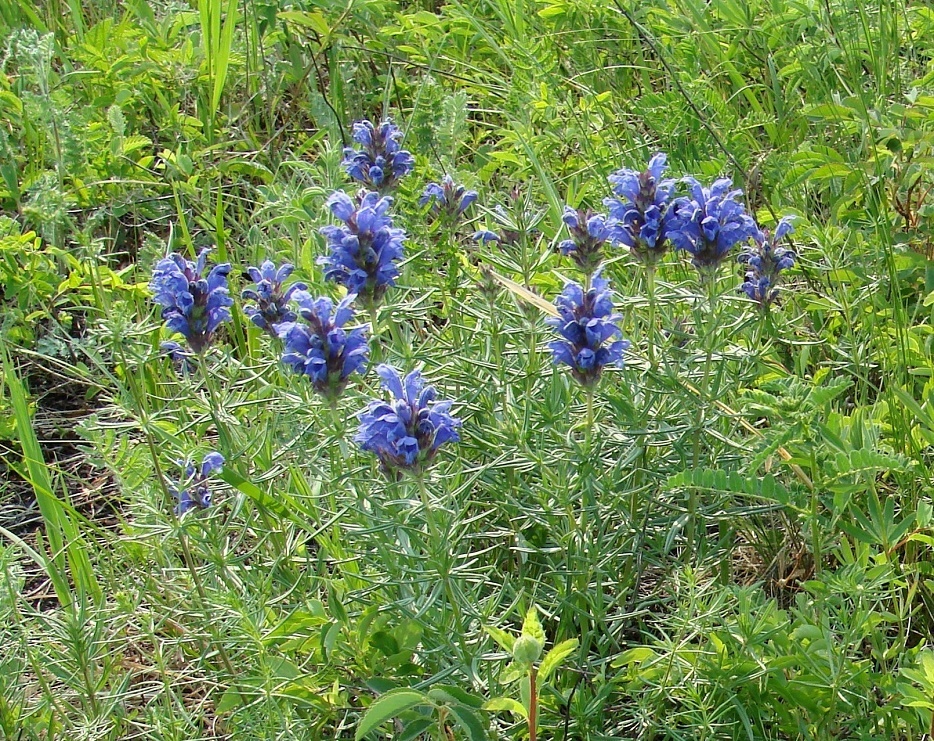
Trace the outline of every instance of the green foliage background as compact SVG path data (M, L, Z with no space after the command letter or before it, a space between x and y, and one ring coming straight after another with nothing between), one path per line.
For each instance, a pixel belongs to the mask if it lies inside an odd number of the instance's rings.
M499 640L537 604L548 644L574 648L541 686L541 736L558 739L916 739L931 730L934 705L931 460L934 431L932 156L934 141L934 11L924 4L899 1L541 0L79 2L12 0L0 5L0 337L4 361L0 421L5 471L0 529L0 734L10 739L350 739L374 700L395 720L363 727L367 738L523 738L523 689ZM400 124L417 162L393 208L409 235L404 272L381 315L386 359L404 369L420 366L465 420L462 444L441 455L429 482L435 533L414 485L388 482L352 443L353 415L377 389L371 373L332 410L277 362L278 348L239 317L202 372L180 378L158 352L163 333L146 286L152 265L164 253L216 246L213 258L240 266L288 259L315 292L335 294L319 273L326 195L347 185L339 162L352 120L388 115ZM587 430L584 396L550 360L542 314L505 291L491 298L477 290L473 266L481 261L551 301L574 270L556 252L564 202L600 208L614 169L641 166L657 151L668 152L673 176L733 177L762 226L794 213L797 263L779 306L764 317L734 291L742 273L734 264L721 273L719 311L709 317L690 265L671 254L658 272L656 327L649 324L644 273L620 250L607 266L632 346L626 368L608 373L596 397L596 425ZM476 248L429 221L416 202L424 184L448 172L481 194L473 228L498 226L491 208L503 204L523 234L516 248ZM175 461L216 448L229 460L212 509L200 517L172 518L167 483L179 475ZM645 361L653 337L662 362ZM57 454L67 442L81 463Z

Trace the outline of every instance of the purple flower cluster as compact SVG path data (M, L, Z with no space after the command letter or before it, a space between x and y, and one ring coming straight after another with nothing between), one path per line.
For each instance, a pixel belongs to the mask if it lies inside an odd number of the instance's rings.
M603 248L606 242L611 239L614 233L613 223L604 216L590 210L576 209L566 205L562 220L569 230L571 238L560 243L559 247L563 255L570 256L585 274L590 275L599 267L603 256Z
M211 493L207 483L210 476L221 469L224 463L224 458L219 452L209 452L204 458L200 468L187 461L177 461L178 465L184 469L184 478L178 487L169 485L169 491L177 501L175 508L176 515L181 516L193 508L206 509L211 505Z
M464 186L456 184L449 175L445 175L441 183L428 183L419 201L420 206L430 203L432 213L451 222L459 218L477 200L478 195L475 191L467 190Z
M150 285L155 301L163 307L161 316L169 329L184 336L193 352L201 354L209 347L219 326L232 318L229 308L233 303L228 290L228 276L232 267L227 263L216 265L204 276L209 249L203 249L194 263L174 253L159 261L155 267Z
M392 401L372 400L366 409L358 414L360 426L355 439L362 449L374 453L387 473L396 474L404 471L419 474L435 457L441 445L459 440L458 429L463 423L449 413L452 403L448 401L437 401L435 388L426 385L419 371L412 371L403 379L395 368L384 364L376 367L384 388L393 395Z
M561 317L549 317L546 322L557 331L563 339L549 343L555 364L565 364L570 367L572 376L586 388L598 383L604 367L619 363L630 343L622 339L613 339L622 335L618 323L621 317L614 313L608 282L598 274L593 277L593 286L587 291L574 282L567 284L555 303Z
M265 260L260 267L249 267L248 272L255 285L242 291L242 298L255 301L255 305L244 306L244 313L256 326L272 335L277 337L277 325L295 320L295 313L288 308L288 303L295 292L307 290L307 284L297 282L286 288L283 284L294 270L294 266L286 263L277 269L273 262Z
M755 246L740 255L738 260L747 266L745 280L740 289L751 299L764 308L769 306L778 294L777 286L780 280L780 273L794 265L796 258L795 252L782 247L778 243L788 234L794 231L791 220L786 216L778 222L774 234L770 234L768 230L763 230L754 238Z
M281 360L295 372L308 376L315 390L330 400L336 399L346 387L353 372L365 373L369 350L366 331L361 327L346 331L343 327L355 317L351 305L356 296L352 294L348 295L335 306L327 297L315 298L303 290L295 293L294 298L299 307L298 314L303 322L292 321L279 325L278 332L286 345Z
M727 178L716 180L710 188L705 188L694 178L685 178L690 187L691 196L678 198L671 204L668 236L675 247L689 252L692 256L692 262L702 275L709 275L717 268L735 245L757 237L759 230L754 220L747 214L743 205L736 199L743 191L732 189L732 181Z
M615 240L629 247L634 257L647 264L655 264L668 249L668 208L674 181L661 178L667 167L667 156L660 152L651 158L645 171L640 171L624 168L617 171L608 178L618 198L608 198L604 200L613 223Z
M357 295L365 307L370 307L378 304L389 287L394 285L399 272L397 263L404 257L404 231L393 227L388 211L393 200L373 192L361 191L355 201L339 190L329 197L327 204L331 211L344 224L325 226L320 231L327 239L330 254L318 260L325 268L325 278L345 286L349 292Z
M414 166L414 159L410 152L402 150L398 141L402 136L402 131L387 118L377 127L368 120L357 121L353 125L352 139L363 148L358 150L351 147L346 147L342 164L349 176L370 189L385 193L393 189L401 178L411 172Z

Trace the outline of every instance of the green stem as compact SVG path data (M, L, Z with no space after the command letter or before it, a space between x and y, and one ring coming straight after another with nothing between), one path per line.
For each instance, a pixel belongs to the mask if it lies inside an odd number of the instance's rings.
M537 686L537 668L532 666L529 673L530 687L529 716L528 721L529 737L529 741L537 741L537 715L538 709Z
M649 304L648 309L647 340L648 357L650 366L653 370L657 367L656 360L655 332L656 326L655 268L655 264L648 264L646 267L646 290Z
M704 329L705 357L697 407L695 415L695 434L693 444L692 466L695 470L699 466L702 438L702 433L705 424L706 406L709 395L709 384L714 344L717 327L716 317L718 296L716 276L711 276L707 284L708 290L708 315L707 324ZM693 488L689 491L688 506L688 554L694 554L697 541L697 490Z
M446 537L435 519L430 497L423 475L418 475L416 479L428 529L429 539L429 558L434 561L445 590L445 594L450 605L458 637L466 661L469 656L461 611L453 590L448 563L442 560L441 555L434 559L433 555L436 550L440 553L445 551Z
M209 412L217 429L223 453L227 460L234 454L231 434L221 419L222 402L213 382L213 377L209 371L204 353L198 353L197 358L200 375L209 396Z
M371 342L371 366L375 366L382 361L381 352L382 351L379 334L378 313L378 306L374 303L369 306Z

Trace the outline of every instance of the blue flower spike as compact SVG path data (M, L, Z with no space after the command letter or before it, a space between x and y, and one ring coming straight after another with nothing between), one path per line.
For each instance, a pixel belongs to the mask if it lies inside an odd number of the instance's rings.
M377 192L361 191L354 200L340 190L328 197L327 205L333 215L345 223L323 227L319 230L327 239L329 254L318 259L325 269L325 278L346 287L349 293L355 294L367 309L378 306L389 287L393 286L399 274L398 264L404 256L405 231L393 227L389 211L392 201L390 197L381 197Z
M185 461L177 461L178 465L184 469L184 478L178 487L169 485L169 491L177 501L175 508L176 515L180 517L192 509L198 509L205 510L211 506L212 496L208 485L208 481L212 474L222 469L225 459L220 453L211 452L206 454L200 467Z
M559 246L561 252L572 259L585 274L589 276L597 270L603 258L603 248L614 232L614 225L605 215L595 213L591 210L575 209L566 205L562 219L571 234L571 239L562 241Z
M226 263L213 266L206 276L204 275L209 249L203 249L194 263L185 259L174 252L156 264L150 284L156 302L163 307L161 315L168 329L184 336L191 350L198 355L204 353L212 343L220 325L232 319L229 308L233 303L228 291L228 276L231 270L230 264Z
M402 136L402 131L387 118L378 127L368 120L357 121L353 125L352 138L362 148L344 147L342 165L349 176L366 187L384 194L394 189L400 180L414 169L414 159L410 152L401 149L399 142Z
M780 274L793 266L796 260L796 253L779 245L780 241L795 230L789 217L784 217L778 222L773 235L767 230L763 230L754 238L754 246L739 256L738 261L746 265L745 281L739 289L762 308L767 309L778 295L778 285L781 280Z
M369 351L366 329L361 326L347 331L344 326L355 317L351 304L356 297L352 294L348 295L335 306L328 297L314 298L303 289L294 293L294 299L298 306L298 320L279 325L279 335L285 346L281 360L295 372L308 376L315 390L331 402L335 401L345 389L354 373L365 374Z
M425 188L418 204L423 207L430 203L431 212L436 216L450 223L456 222L477 199L479 195L475 192L455 183L450 175L445 175L441 183L429 183Z
M586 291L577 283L569 282L554 303L561 317L550 317L546 321L563 338L549 343L554 363L568 365L572 375L583 387L592 387L597 384L605 367L621 363L624 351L630 346L629 342L621 338L621 331L618 325L621 316L613 313L611 293L608 282L597 273L593 279L591 288Z
M266 260L258 267L249 267L248 272L255 285L242 291L241 297L256 303L244 306L244 314L249 317L253 324L275 337L279 335L276 328L279 324L295 321L296 314L287 306L295 292L307 290L307 284L296 282L285 288L284 283L294 270L294 266L286 263L277 268L272 261Z
M734 246L760 236L760 232L753 218L747 214L743 204L736 199L743 191L732 188L732 181L727 178L718 179L708 189L692 178L685 178L690 187L691 196L678 198L672 204L668 235L675 248L689 252L692 256L692 262L704 278L712 277Z
M436 401L436 389L426 384L418 369L402 378L398 370L385 364L376 367L384 389L392 395L392 401L374 400L358 415L360 426L355 440L363 450L374 453L380 461L382 470L391 476L404 472L420 475L433 460L442 444L459 441L458 429L463 422L450 414L451 401Z
M666 252L669 245L668 238L669 204L674 184L673 179L664 179L663 175L667 167L667 156L663 153L658 153L651 158L646 169L641 171L624 168L617 171L608 178L618 198L608 198L604 200L614 225L614 240L629 247L631 254L643 264L655 265Z

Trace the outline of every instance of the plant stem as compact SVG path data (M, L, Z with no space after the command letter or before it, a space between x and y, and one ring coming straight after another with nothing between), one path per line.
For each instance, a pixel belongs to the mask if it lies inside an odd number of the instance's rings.
M213 383L213 376L209 373L204 353L197 353L197 361L201 377L209 397L209 411L218 433L225 458L229 459L234 453L231 436L226 426L221 420L220 413L222 408L220 396L218 395Z
M466 661L468 656L464 626L459 604L456 599L450 577L447 561L442 559L440 554L446 541L446 537L442 533L435 519L430 500L430 496L422 474L415 477L418 485L419 493L427 524L429 537L429 550L428 555L430 560L436 548L440 548L439 557L434 559L440 577L453 615L459 641Z
M537 668L532 666L529 673L530 687L529 716L528 721L529 737L529 741L537 741L537 713L538 709L537 686Z
M707 282L708 294L708 317L704 332L705 356L702 378L699 389L700 395L695 416L695 435L693 443L692 466L695 470L699 466L702 435L705 422L706 405L708 401L710 375L714 343L716 337L717 286L716 276L712 275ZM691 488L688 497L688 554L694 554L697 541L697 492L695 488Z
M381 346L378 328L378 306L374 303L369 306L371 343L371 358L370 356L371 365L375 365L381 362Z
M647 338L647 345L650 368L654 370L657 366L656 361L655 332L656 301L655 296L655 264L648 264L646 267L646 290L649 304L648 309Z

